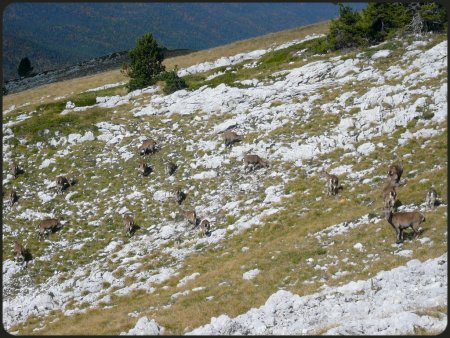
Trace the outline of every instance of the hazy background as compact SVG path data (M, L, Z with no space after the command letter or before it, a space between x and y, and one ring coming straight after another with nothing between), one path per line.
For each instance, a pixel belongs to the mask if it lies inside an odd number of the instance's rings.
M338 15L338 5L330 3L169 3L12 3L3 9L3 71L4 81L17 77L17 67L22 57L28 57L36 72L68 66L85 60L115 52L127 50L135 46L137 38L146 32L151 32L161 45L170 49L184 48L197 50L209 48L240 40L330 19ZM351 4L351 7L361 9L365 4Z

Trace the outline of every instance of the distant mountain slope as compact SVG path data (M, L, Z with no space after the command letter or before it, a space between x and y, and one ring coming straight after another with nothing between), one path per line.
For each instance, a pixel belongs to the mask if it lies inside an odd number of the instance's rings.
M21 58L28 56L37 72L71 65L88 59L131 48L135 45L136 39L145 32L152 32L162 45L171 49L180 48L203 49L221 45L231 42L329 19L337 16L338 8L335 4L287 3L136 3L131 4L119 3L110 4L104 3L13 3L3 10L3 71L5 79L17 78L16 68ZM363 8L362 4L354 4L354 8Z

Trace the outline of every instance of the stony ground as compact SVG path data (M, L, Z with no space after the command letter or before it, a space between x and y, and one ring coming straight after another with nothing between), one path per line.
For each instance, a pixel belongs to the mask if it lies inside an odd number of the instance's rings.
M168 294L168 304L151 311L162 311L195 294L202 294L212 304L216 299L211 286L194 285L204 273L201 267L185 267L187 258L217 249L225 257L233 240L240 243L239 255L253 255L253 239L240 242L251 230L268 228L274 222L305 229L298 243L299 248L314 240L323 252L293 261L309 267L311 276L285 275L287 285L295 290L308 283L326 290L300 297L287 290L273 292L265 304L236 317L224 314L201 319L202 327L185 326L182 331L203 334L400 334L441 331L446 326L447 166L447 36L429 35L410 37L342 55L309 55L298 41L179 70L192 81L204 81L196 90L182 90L164 96L156 86L121 95L122 84L112 84L41 106L5 107L3 114L3 323L11 333L44 332L50 323L37 324L32 318L45 318L61 310L61 316L88 315L93 308L114 308L116 296L127 297L140 288L150 295ZM399 194L399 210L421 210L427 217L421 237L395 245L394 232L383 218L379 196L389 163L402 160L406 168ZM137 150L144 139L152 137L162 145L157 153L143 157L154 169L147 178L139 174L137 167L140 157ZM39 242L35 228L41 218L64 216L62 229ZM181 210L195 209L198 217L212 222L211 232L203 238L181 217ZM164 331L161 325L142 316L146 313L139 307L128 316L144 318L130 332L179 333L180 328ZM242 280L263 283L269 272L254 256L255 264L242 266ZM323 169L339 176L342 188L336 197L327 196L319 174ZM25 269L13 261L13 239L18 238L34 255ZM271 166L246 174L242 161L244 153L256 153L269 162ZM334 288L326 288L334 280L348 281L366 266L375 277ZM433 185L440 193L440 205L432 211L424 204L425 191ZM59 175L75 176L77 182L61 195L56 192L55 178ZM220 134L229 128L244 136L244 140L227 149ZM138 227L131 239L124 235L121 222L124 214L132 214ZM172 196L177 187L187 192L186 200L179 207ZM169 159L180 166L172 177L165 174L164 165ZM14 179L7 169L14 160L25 172ZM18 191L19 201L10 208L6 196L13 187ZM318 314L329 308L342 309L326 320ZM269 63L283 53L290 55L286 63ZM378 264L388 258L392 270L383 272ZM382 312L379 304L391 303L392 297L400 301ZM383 238L381 243L374 242L365 227ZM285 247L271 253L274 260L283 255ZM391 323L392 314L400 311L401 321ZM365 317L359 310L361 304L368 311ZM127 333L127 327L109 334ZM374 311L379 322L368 319ZM404 293L408 292L408 302L403 304ZM346 316L352 321L338 321Z

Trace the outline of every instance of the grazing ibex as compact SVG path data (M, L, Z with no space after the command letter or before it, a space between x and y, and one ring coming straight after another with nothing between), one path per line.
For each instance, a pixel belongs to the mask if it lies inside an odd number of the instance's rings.
M69 181L65 176L58 176L56 179L57 189L58 193L61 193L69 187L75 183L75 179L73 178L72 177Z
M196 224L197 226L198 221L197 216L195 210L189 211L182 210L181 212L184 218L187 220L188 224L193 224L195 228Z
M326 181L327 195L336 195L339 187L339 181L337 176L333 174L329 174L328 172L324 171L323 170L319 176L326 179Z
M385 210L385 217L387 221L391 224L396 232L397 244L403 241L403 230L411 227L414 232L414 237L419 234L418 229L419 225L425 221L425 216L419 212L415 211L411 212L400 212L394 213L390 210Z
M398 185L399 182L403 172L404 167L403 164L399 165L400 164L394 164L390 166L387 175L388 173L388 178Z
M9 203L12 208L13 205L18 199L17 193L15 189L12 189L10 193L10 194L9 198L10 196Z
M151 173L152 169L150 165L149 165L142 159L141 158L139 165L139 170L143 176L147 176Z
M61 228L61 224L62 216L58 218L46 219L41 221L38 226L38 231L39 239L43 239L41 238L45 235L49 236L48 235L49 233Z
M166 163L165 171L168 176L170 176L175 172L178 167L176 164L171 161Z
M204 219L200 222L199 227L199 231L202 236L205 236L210 230L210 223L207 219Z
M22 173L22 169L19 167L17 163L13 163L11 166L10 173L11 171L11 173L14 178L17 178L18 175Z
M16 240L15 239L14 246L14 251L15 259L17 263L23 263L25 260L26 251L25 250L22 244L21 244Z
M180 205L185 199L186 197L186 193L185 193L180 189L176 189L174 193L176 202Z
M395 189L396 185L394 182L389 180L383 190L384 209L394 211L394 207L396 200L397 194Z
M158 143L154 140L152 139L148 139L143 142L143 143L139 148L139 153L141 156L147 154L156 152L158 147Z
M244 171L249 172L256 169L269 166L267 161L262 159L260 156L253 154L246 154L244 157ZM247 171L248 167L250 169Z
M437 200L438 196L436 190L433 188L431 188L427 191L426 196L426 204L430 209L435 207Z
M131 236L133 231L134 225L135 225L134 220L131 216L127 215L123 218L124 232L129 236Z
M232 131L231 131L228 130L223 133L223 138L225 142L225 146L228 147L230 147L235 143L239 141L242 141L243 137L242 135L238 135L238 134Z

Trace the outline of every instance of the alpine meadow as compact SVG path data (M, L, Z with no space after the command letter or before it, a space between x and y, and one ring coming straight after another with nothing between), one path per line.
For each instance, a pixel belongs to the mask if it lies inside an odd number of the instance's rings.
M16 335L405 335L440 334L447 326L448 171L447 84L447 27L440 6L419 7L392 5L393 17L384 16L383 26L375 20L389 4L373 4L359 12L341 4L339 18L165 59L156 65L163 76L133 82L125 68L43 85L3 96L3 246L3 326L8 333ZM168 91L168 81L178 81L176 86Z

